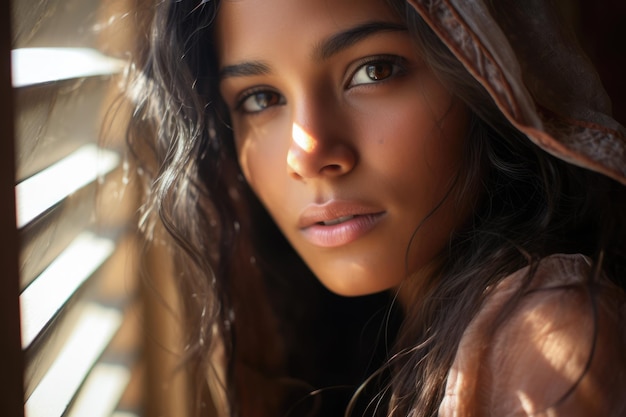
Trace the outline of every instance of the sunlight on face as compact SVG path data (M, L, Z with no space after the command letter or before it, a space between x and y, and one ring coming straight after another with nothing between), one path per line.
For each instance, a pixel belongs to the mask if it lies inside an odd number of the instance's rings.
M305 152L310 153L314 151L316 146L316 142L314 138L310 135L301 127L298 124L294 123L292 129L292 137L294 142Z
M460 170L469 116L465 108L445 89L417 53L404 24L382 0L245 0L223 2L217 20L216 36L221 74L220 91L229 108L240 164L245 177L287 239L324 285L339 294L354 295L373 293L397 286L410 274L416 275L430 267L453 231L467 216L467 210L450 199L442 202Z

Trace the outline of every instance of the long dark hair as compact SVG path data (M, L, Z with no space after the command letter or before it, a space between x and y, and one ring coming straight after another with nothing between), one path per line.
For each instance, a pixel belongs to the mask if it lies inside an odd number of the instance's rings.
M211 353L217 344L224 350L226 401L232 415L245 415L254 408L257 415L303 415L298 406L326 416L333 407L346 408L347 399L368 375L381 375L363 387L374 388L354 399L366 398L358 412L366 412L379 399L388 404L383 413L398 416L436 416L445 381L463 332L493 285L515 271L553 253L582 253L599 262L607 275L623 287L626 253L624 238L626 208L623 187L606 178L556 159L535 146L506 120L482 86L464 68L404 0L390 0L390 4L404 18L417 47L444 84L467 105L472 114L463 167L447 197L465 202L468 195L481 195L470 220L452 236L442 256L447 261L432 274L425 302L405 310L400 318L387 293L352 300L334 296L322 288L282 236L243 179L238 166L226 112L217 90L217 65L211 28L219 7L219 1L161 1L154 11L142 54L136 57L135 77L130 89L136 104L128 135L130 147L139 165L147 190L141 225L150 238L156 224L162 224L170 236L176 260L176 278L184 304L187 335L187 360L197 387L206 386L206 377L212 368ZM300 403L306 392L347 385L348 396L318 404Z

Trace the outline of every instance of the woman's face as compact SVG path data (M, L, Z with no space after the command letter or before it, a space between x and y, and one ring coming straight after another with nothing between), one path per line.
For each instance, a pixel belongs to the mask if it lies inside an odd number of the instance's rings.
M239 160L244 175L287 239L324 285L340 295L363 295L395 287L408 275L428 270L447 242L451 233L467 216L467 210L445 196L460 169L468 123L467 110L441 84L416 51L403 23L382 0L226 0L221 3L216 30L220 71L220 91L229 108Z

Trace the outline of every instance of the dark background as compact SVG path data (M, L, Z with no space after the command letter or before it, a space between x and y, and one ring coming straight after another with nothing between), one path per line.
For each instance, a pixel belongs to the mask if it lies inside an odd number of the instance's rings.
M626 0L604 0L600 1L588 0L560 0L561 3L579 36L583 47L596 66L605 87L613 102L613 114L615 119L623 125L626 125Z

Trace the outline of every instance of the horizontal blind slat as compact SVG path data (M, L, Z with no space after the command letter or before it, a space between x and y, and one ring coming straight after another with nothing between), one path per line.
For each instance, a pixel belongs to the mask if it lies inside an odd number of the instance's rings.
M26 48L11 50L13 87L20 88L61 80L116 74L124 68L124 61L106 56L94 49L88 48L50 48Z
M22 342L23 348L27 348L37 336L62 308L75 292L104 262L114 252L115 244L112 240L96 236L89 232L84 232L30 285L24 290L20 296L22 323Z
M100 149L95 145L87 144L67 157L33 176L23 181L16 186L17 225L20 229L72 193L112 171L120 162L120 157L114 152L108 150Z
M109 417L114 411L124 391L130 380L131 373L127 366L104 363L99 363L91 372L66 417Z
M94 77L68 80L34 86L27 88L14 89L15 104L19 111L16 116L16 161L17 165L16 182L20 182L74 152L81 146L88 143L97 143L103 132L105 115L115 97L120 97L113 91L118 78L107 76Z
M92 183L69 196L45 214L45 221L38 221L30 223L21 230L20 273L20 286L22 291L53 262L55 258L63 252L78 235L91 227L96 209L95 200L99 188Z
M59 417L63 415L86 376L121 325L123 316L121 311L115 308L106 307L92 303L81 316L78 324L62 350L40 383L25 403L25 409L28 417Z

